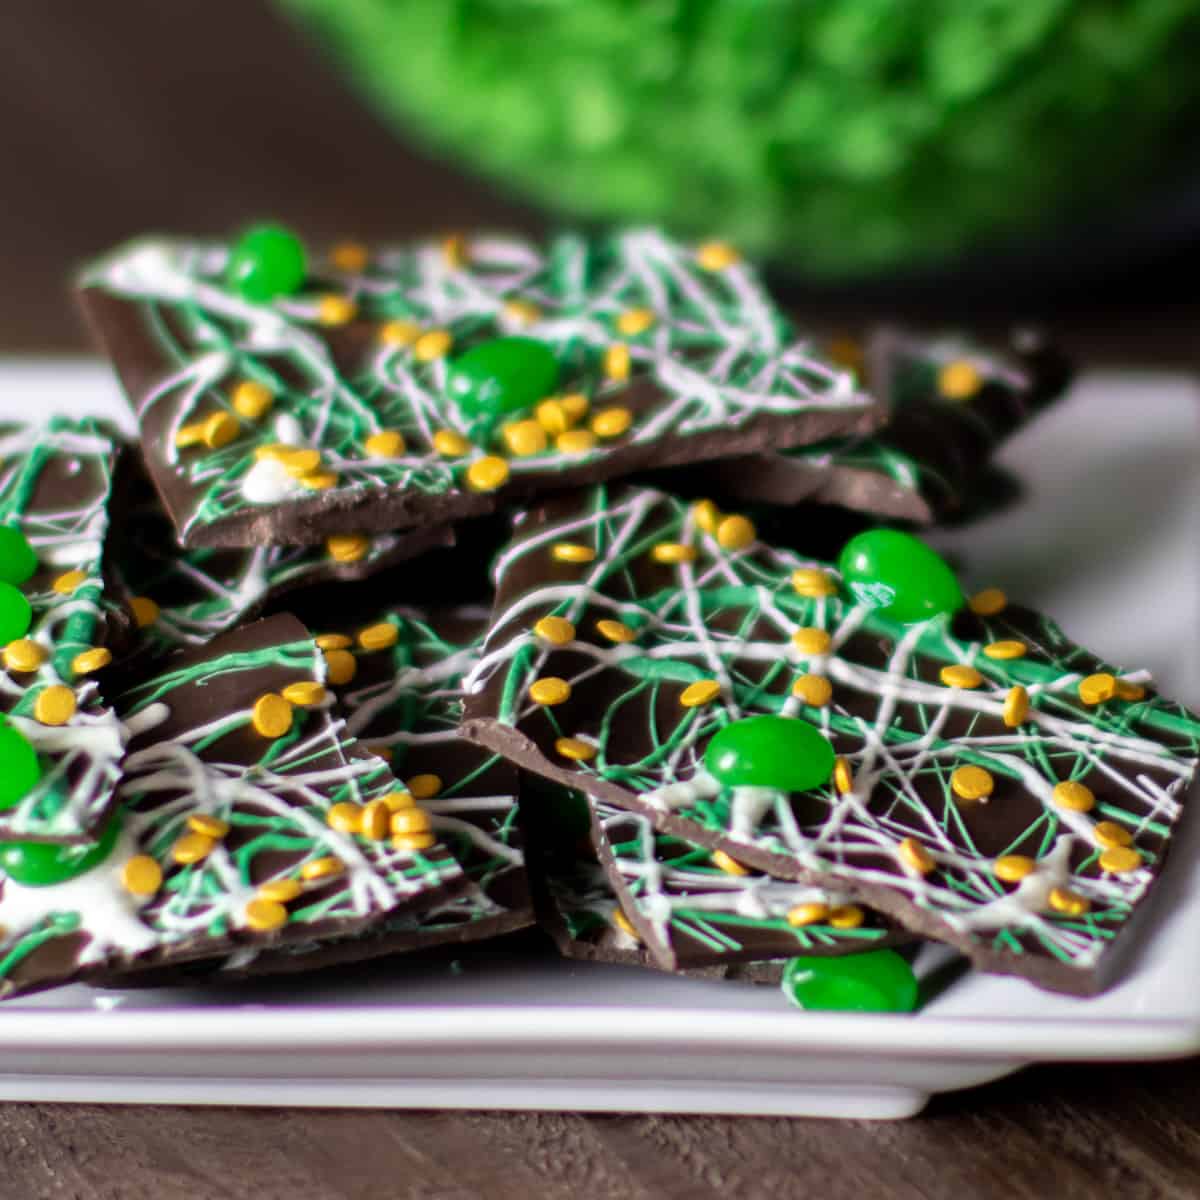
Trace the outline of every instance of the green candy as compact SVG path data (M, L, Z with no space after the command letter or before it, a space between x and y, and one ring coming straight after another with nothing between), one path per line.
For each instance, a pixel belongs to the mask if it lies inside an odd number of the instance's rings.
M705 768L724 787L767 787L789 792L805 791L825 783L833 772L836 757L830 742L816 727L799 718L765 714L742 719L728 724L714 735L705 751Z
M0 526L0 581L15 585L23 584L35 573L38 563L37 556L23 533L17 528L10 526Z
M835 957L799 956L787 961L780 986L786 997L800 1008L811 1011L913 1012L918 1004L918 985L912 968L904 958L892 949L884 948L861 953Z
M246 299L258 303L296 292L304 282L306 275L306 259L303 244L294 234L277 225L260 225L252 228L242 235L232 249L227 270L228 283Z
M951 615L964 605L964 597L954 573L940 555L913 536L896 530L874 529L859 534L846 544L839 559L839 568L848 587L858 599L881 609L898 622L913 623L944 614Z
M78 877L102 863L111 853L120 832L120 822L114 817L95 842L79 845L71 845L25 842L0 843L0 871L19 884L30 887L53 886Z
M0 810L12 808L37 784L41 776L41 771L35 750L29 740L7 721L0 720Z
M492 339L472 347L457 358L449 368L446 391L468 418L497 418L529 409L552 392L558 379L558 363L552 351L543 343L531 338L511 336Z
M29 601L18 589L8 582L0 581L0 646L26 635L32 620L32 611Z

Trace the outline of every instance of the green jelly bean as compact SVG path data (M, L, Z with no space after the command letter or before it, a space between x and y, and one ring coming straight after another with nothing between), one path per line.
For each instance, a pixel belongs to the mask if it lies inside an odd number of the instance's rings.
M32 610L29 602L23 593L10 583L0 581L0 646L26 635L32 620Z
M834 769L835 753L829 741L819 729L801 718L765 714L734 721L717 732L707 746L704 759L707 771L724 787L750 786L775 788L788 792L806 791L827 782Z
M53 886L79 877L104 862L112 852L120 832L120 821L113 817L96 842L78 845L69 845L27 842L0 843L0 872L20 884L31 887Z
M944 614L951 615L964 605L964 597L954 573L942 557L915 537L897 530L875 529L860 533L846 544L839 559L839 567L847 586L856 597L881 609L898 622L913 623Z
M0 581L19 586L29 580L37 569L38 563L36 554L23 532L12 526L0 526Z
M448 372L447 389L450 396L468 418L497 418L530 409L553 391L558 379L558 363L551 349L542 342L527 337L509 336L492 339L474 346L455 359Z
M9 722L3 720L0 724L0 810L13 808L36 785L41 777L41 769L36 753L30 741Z
M266 302L278 296L294 293L300 288L306 277L306 259L303 243L292 233L279 225L262 225L251 228L241 236L232 249L227 270L228 283L246 299L257 303Z
M915 975L909 963L893 949L882 948L861 953L830 957L801 956L790 959L785 966L781 984L785 996L800 1008L811 1011L840 1011L902 1013L915 1011L918 1001L918 987Z

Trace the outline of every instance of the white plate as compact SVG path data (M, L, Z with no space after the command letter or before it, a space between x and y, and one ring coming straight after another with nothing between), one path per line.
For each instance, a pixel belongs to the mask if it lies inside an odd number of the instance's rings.
M414 962L400 957L365 969L216 989L97 992L72 986L14 1002L0 1011L0 1099L203 1103L535 1108L900 1117L918 1112L932 1093L983 1083L1038 1060L1162 1058L1200 1052L1200 826L1193 821L1176 849L1147 924L1151 933L1123 983L1099 998L1083 1000L1043 993L1018 980L963 973L914 1017L801 1013L775 990L683 980L635 970L511 956L486 948ZM1122 665L1151 667L1167 694L1200 702L1195 532L1200 526L1196 425L1200 396L1190 380L1169 375L1106 375L1085 379L1064 403L1011 445L1003 458L1027 480L1028 496L1015 510L937 540L963 557L972 587L996 583L1060 618L1072 636ZM120 411L107 373L87 363L0 364L0 411Z

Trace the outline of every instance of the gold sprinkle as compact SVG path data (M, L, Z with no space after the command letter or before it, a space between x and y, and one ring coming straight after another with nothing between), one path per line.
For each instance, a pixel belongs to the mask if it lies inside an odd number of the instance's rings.
M362 271L367 265L369 258L368 248L360 242L345 241L337 244L330 250L330 261L336 270L351 273L357 273Z
M371 540L367 535L359 533L331 535L326 541L326 550L331 558L340 563L352 563L360 561L366 557L371 547Z
M349 649L353 644L352 639L347 635L339 633L328 633L319 635L314 639L317 646L323 650L330 650Z
M257 887L257 895L259 899L281 903L286 903L297 898L302 894L303 888L299 882L290 878L281 878L267 881Z
M547 399L538 404L535 409L535 416L538 423L547 435L553 437L560 436L571 427L572 421L561 401L554 399Z
M362 813L360 827L361 835L376 841L384 840L389 834L393 817L392 811L386 801L380 798L372 801L365 806Z
M420 335L413 344L413 356L418 362L427 363L443 358L449 351L453 344L452 336L448 331L440 329L434 329Z
M1007 694L1004 703L1002 716L1005 725L1014 728L1022 724L1028 715L1030 704L1029 694L1022 685L1014 685Z
M807 598L818 599L836 594L837 586L831 577L824 571L817 568L799 568L792 572L791 583L796 593Z
M380 430L366 438L364 442L364 450L371 458L395 458L404 455L406 444L403 434L396 430Z
M413 345L420 336L420 327L414 321L402 319L392 319L383 324L379 331L379 339L386 345L393 347L405 347Z
M231 403L238 415L249 421L258 421L271 409L274 399L272 390L257 380L244 380L237 385L232 394Z
M834 363L843 368L858 371L862 369L864 357L861 345L854 338L847 336L839 336L831 339L825 346L825 351L827 355Z
M691 511L694 522L701 531L711 535L715 534L722 517L720 510L711 499L703 499L692 504Z
M644 307L638 307L625 310L618 315L616 322L616 327L619 333L625 336L635 337L645 332L655 324L656 314L652 309Z
M951 789L959 798L970 801L982 800L990 796L994 789L994 780L991 774L985 769L976 765L970 764L956 768L951 774L950 783Z
M850 904L835 907L830 912L828 918L829 926L839 929L850 929L862 926L865 915L862 909L855 905Z
M470 463L466 475L468 484L472 490L479 492L492 492L503 486L509 478L510 469L506 460L497 456L484 456Z
M558 542L552 548L551 554L556 561L579 564L592 562L596 556L595 550L588 546L576 543Z
M257 932L269 932L283 927L289 919L288 910L278 901L260 898L256 898L247 902L244 911L244 918L247 927Z
M596 444L596 435L589 430L581 429L570 429L558 435L555 439L555 447L560 453L569 454L579 454L586 453L594 448Z
M172 847L171 854L173 861L182 865L187 865L202 861L210 855L216 846L215 840L203 834L190 832L181 836Z
M1092 830L1094 840L1097 845L1106 848L1131 846L1133 842L1133 836L1128 829L1112 821L1106 820L1097 823Z
M680 695L679 700L680 705L686 708L702 707L717 699L721 693L721 685L718 681L710 679L693 682L688 685Z
M51 586L56 593L63 594L70 594L89 579L87 572L77 569L66 572L55 578Z
M450 234L443 239L441 247L443 260L448 268L457 269L464 267L469 260L469 248L466 238L460 234Z
M34 707L34 716L39 723L50 726L60 726L68 723L76 712L76 698L71 688L56 683L42 689L37 696Z
M716 540L723 549L733 551L745 549L754 543L757 537L757 531L753 522L743 515L730 515L720 521L716 531Z
M1026 644L1018 640L1000 640L985 645L983 649L984 655L992 659L1001 660L1009 660L1024 657L1027 652Z
M395 850L413 852L431 848L436 842L436 836L431 832L404 834L393 835L391 844Z
M835 760L833 778L836 791L840 794L848 794L854 790L854 779L852 767L848 759L843 756L838 756Z
M291 730L293 719L293 707L283 696L276 693L265 693L257 698L253 706L251 722L255 731L265 738L274 739L282 736Z
M979 671L973 667L963 664L952 664L942 668L940 672L940 680L947 687L962 689L972 689L978 687L983 681L983 677Z
M548 444L546 432L538 421L530 419L509 423L502 428L502 437L510 453L517 457L527 457L544 452Z
M436 796L442 791L443 781L439 775L432 773L422 773L409 778L405 784L407 790L412 797L419 800L428 799Z
M160 613L159 605L152 599L146 596L135 596L130 601L130 608L135 623L138 628L145 628L158 620Z
M564 703L570 698L571 692L570 684L562 678L551 676L546 676L536 680L529 686L528 693L531 700L536 704L544 706L554 706Z
M392 833L398 835L405 835L423 832L430 829L430 822L428 814L422 809L417 806L389 813L389 828Z
M328 471L320 471L302 475L299 480L300 484L307 489L316 491L327 490L335 486L339 480L335 472Z
M800 654L808 656L820 656L827 653L831 644L831 637L826 630L815 627L800 627L793 631L791 638L792 644Z
M78 675L86 675L102 669L112 662L112 654L106 647L92 647L77 654L72 661L72 671Z
M411 792L405 790L397 791L386 794L381 798L387 805L391 812L397 812L414 807L416 802Z
M618 620L604 618L596 621L595 628L606 640L616 643L628 643L636 640L637 635L636 631L626 624Z
M971 611L977 615L984 616L991 616L996 615L1003 611L1007 605L1007 596L1000 588L987 588L971 596L968 603Z
M711 272L719 272L740 262L740 255L736 249L726 242L720 241L708 241L697 247L696 256L697 263L703 270Z
M240 431L240 425L236 418L229 413L221 411L213 414L203 422L202 431L202 439L205 445L211 449L219 449L231 443L238 435Z
M717 849L711 856L712 863L726 873L735 876L746 876L751 873L750 869L730 856L723 850Z
M357 639L359 646L366 651L377 651L390 648L398 642L398 626L386 621L373 624L364 628L358 632Z
M188 816L186 823L189 830L218 841L226 837L230 831L230 823L212 814L200 813L193 813Z
M1050 892L1048 898L1049 906L1056 912L1069 916L1080 916L1086 913L1090 907L1090 900L1067 888L1055 887Z
M921 875L929 875L936 867L936 863L924 845L914 837L905 837L899 844L897 849L898 855L904 864L913 871Z
M152 896L159 891L164 875L159 864L152 856L142 854L131 857L122 867L121 882L126 891L136 896Z
M331 649L323 652L326 666L327 676L329 683L335 686L341 686L352 681L357 671L357 661L351 653L343 649Z
M1036 862L1028 856L1016 854L998 857L993 864L993 874L1002 881L1012 883L1018 883L1036 869Z
M185 424L178 428L174 436L174 446L178 449L186 449L204 443L204 425L199 423Z
M640 937L636 929L625 914L620 908L615 908L611 916L611 923L624 933L630 937L640 941Z
M303 880L309 881L332 878L345 872L345 865L339 858L332 856L326 856L305 863L300 869L300 875Z
M345 801L333 804L326 813L326 822L328 826L338 832L349 834L354 834L360 832L363 812L362 806L356 803Z
M1144 861L1140 852L1130 847L1122 846L1114 846L1104 850L1099 859L1099 865L1103 871L1115 874L1123 874L1131 872L1141 867Z
M28 638L19 638L10 642L4 647L3 656L5 667L10 671L22 673L36 671L49 657L48 651L40 643Z
M618 437L627 432L633 421L633 414L628 408L617 406L600 410L593 417L590 424L591 430L597 437L608 439Z
M290 477L301 478L317 470L321 465L321 454L316 448L299 448L286 451L278 457Z
M568 421L572 423L577 423L585 416L589 408L589 402L587 397L581 393L569 393L558 397L558 403L565 414Z
M1062 781L1055 784L1052 793L1052 798L1055 805L1066 810L1078 812L1088 812L1094 807L1096 802L1095 795L1089 787L1077 781Z
M1097 705L1113 698L1116 693L1116 678L1110 673L1103 672L1090 675L1081 680L1078 686L1078 695L1083 702L1090 706Z
M1117 699L1135 702L1143 700L1146 695L1146 688L1142 685L1121 679L1117 679L1115 695Z
M631 358L629 348L626 344L618 342L609 346L605 352L603 362L603 371L606 378L611 381L622 382L628 380L631 372Z
M379 743L371 743L366 747L369 752L389 762L394 758L393 750L390 747Z
M568 737L558 738L555 744L555 748L558 754L565 758L577 761L585 761L594 757L597 751L595 746L580 739Z
M795 905L787 911L786 918L788 924L794 927L800 927L823 922L829 917L830 909L827 904L819 902L806 902Z
M944 364L938 375L938 389L942 396L954 400L966 400L975 395L982 388L983 381L978 369L968 361L958 360Z
M433 434L432 443L436 452L444 457L460 457L466 454L470 448L470 443L462 434L450 429L440 429Z
M326 690L320 682L312 680L294 682L284 687L281 693L284 699L297 707L312 707L320 704L325 700Z
M282 461L298 448L284 443L267 443L254 447L253 456L256 462L267 460Z
M520 325L532 325L541 319L542 314L540 308L535 304L529 301L521 299L514 299L505 302L502 307L503 314L511 321Z
M655 562L671 565L694 562L698 555L697 550L692 546L675 542L661 542L652 547L651 556Z
M535 635L554 645L565 645L573 641L576 635L576 628L574 624L565 618L550 615L540 618L535 624L533 628Z
M805 674L796 679L792 687L792 695L810 706L819 708L826 706L832 698L832 685L828 678L817 674Z

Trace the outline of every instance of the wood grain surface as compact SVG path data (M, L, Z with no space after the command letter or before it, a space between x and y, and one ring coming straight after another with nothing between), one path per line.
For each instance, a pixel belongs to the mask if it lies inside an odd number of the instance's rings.
M521 1114L0 1105L0 1200L463 1200L524 1197L695 1200L948 1198L1197 1197L1200 1193L1200 1071L1184 1064L1038 1068L985 1088L937 1099L922 1118L896 1124L787 1120ZM0 26L0 353L82 350L86 345L64 291L77 261L144 229L223 232L256 215L275 215L315 235L376 237L481 224L536 229L544 218L399 141L360 107L331 72L270 11L251 0L114 0L108 3L9 0ZM1058 299L1047 309L1077 348L1106 361L1200 364L1193 287L1161 282L1162 264L1142 264L1108 289ZM878 315L877 298L856 307L854 297L799 298L797 303L832 322ZM922 295L911 300L925 316L962 318L956 297ZM987 314L995 321L1014 316L999 297Z

